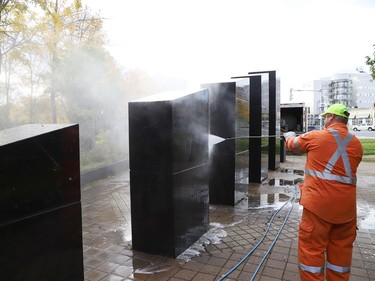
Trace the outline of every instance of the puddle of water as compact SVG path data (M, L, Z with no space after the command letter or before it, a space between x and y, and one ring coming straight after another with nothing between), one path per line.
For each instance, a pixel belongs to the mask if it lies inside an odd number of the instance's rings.
M359 224L359 228L364 229L370 229L374 230L375 228L375 210L373 209L368 212L367 212L365 217Z
M289 180L278 178L272 178L268 180L268 184L272 186L282 186L293 185L304 181L304 178L296 178Z
M168 271L174 268L173 266L165 264L166 263L162 263L158 264L151 264L148 266L141 268L134 269L134 273L137 274L143 274L147 275L151 274L155 274Z
M285 202L289 200L290 196L282 193L278 193L272 194L262 193L264 194L261 194L249 196L248 201L248 205L249 209L256 209L267 208L271 207L278 208L282 206Z
M131 244L132 239L131 232L131 226L127 225L123 226L116 229L110 229L110 230L106 232L106 235L112 239L116 243L122 244L123 243L127 244Z
M304 172L303 170L291 169L281 168L280 171L281 173L296 174L302 176L304 176Z
M287 180L279 178L272 178L260 184L250 184L249 187L247 197L241 202L242 208L247 202L247 207L252 209L255 208L262 208L273 207L277 208L290 199L294 195L296 191L299 192L299 188L295 186L299 182L303 181L303 178L299 178L291 180Z

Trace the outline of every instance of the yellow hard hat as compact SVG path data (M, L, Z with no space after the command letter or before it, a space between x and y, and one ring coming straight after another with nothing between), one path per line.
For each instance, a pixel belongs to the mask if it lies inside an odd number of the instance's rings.
M320 115L324 116L328 114L332 114L343 117L348 118L350 114L348 109L345 105L337 103L338 104L334 104L328 107L326 111Z

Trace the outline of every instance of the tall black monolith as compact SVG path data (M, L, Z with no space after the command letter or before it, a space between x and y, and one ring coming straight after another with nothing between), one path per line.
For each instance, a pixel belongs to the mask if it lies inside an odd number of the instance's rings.
M269 170L277 170L280 166L280 155L281 151L280 144L280 81L276 77L276 70L270 71L257 71L247 73L250 75L257 75L262 74L262 91L268 99L269 118L268 131L269 138L268 143L268 164Z
M248 148L249 150L249 182L254 183L260 183L268 177L269 161L269 117L270 119L269 111L269 91L265 91L263 85L263 81L265 81L265 73L261 72L253 72L255 73L244 76L231 77L234 79L241 79L245 78L249 79L249 83L250 87L249 92L249 144Z
M230 205L235 205L244 195L247 191L248 187L249 163L249 96L249 79L242 79L234 81L202 84L201 87L209 89L209 112L210 134L211 138L219 140L217 143L213 143L210 151L209 172L209 196L211 204Z
M249 76L250 82L250 124L249 155L249 160L250 164L249 171L249 182L256 183L260 183L268 177L269 136L269 99L268 92L262 91L262 76L260 75Z
M182 253L202 236L206 232L208 225L208 177L207 173L208 153L208 90L199 90L197 91L171 92L158 94L135 101L129 103L129 136L131 203L132 237L133 249L145 252L175 257Z

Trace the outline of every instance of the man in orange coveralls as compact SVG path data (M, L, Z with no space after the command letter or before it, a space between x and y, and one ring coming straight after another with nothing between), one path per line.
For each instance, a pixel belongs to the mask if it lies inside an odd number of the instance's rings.
M356 235L356 173L358 165L362 159L363 151L362 146L358 138L348 132L347 124L349 115L348 107L341 104L333 104L321 115L325 117L324 123L325 129L308 132L299 136L292 132L288 132L284 134L287 149L297 154L307 152L307 158L305 168L305 181L301 188L301 195L300 204L304 207L299 227L298 256L300 280L324 280L324 269L326 268L326 280L349 280L353 245Z

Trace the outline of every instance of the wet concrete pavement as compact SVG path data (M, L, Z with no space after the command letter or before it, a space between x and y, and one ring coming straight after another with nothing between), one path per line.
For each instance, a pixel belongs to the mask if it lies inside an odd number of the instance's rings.
M83 235L85 280L92 281L145 280L149 281L166 280L174 281L255 280L267 281L280 280L299 280L297 262L297 241L298 225L302 210L298 203L288 203L289 197L294 195L294 187L288 183L300 180L302 176L292 170L303 170L305 156L287 156L286 162L281 164L281 170L269 173L270 182L259 185L250 184L248 197L235 207L211 205L209 211L210 230L196 243L176 259L132 251L131 240L130 197L129 176L127 172L121 175L96 182L92 185L83 187L82 198ZM375 180L374 163L362 162L359 168L357 193L358 209L358 231L353 254L351 280L358 281L375 280ZM274 212L284 206L276 215ZM245 255L249 258L244 260Z

